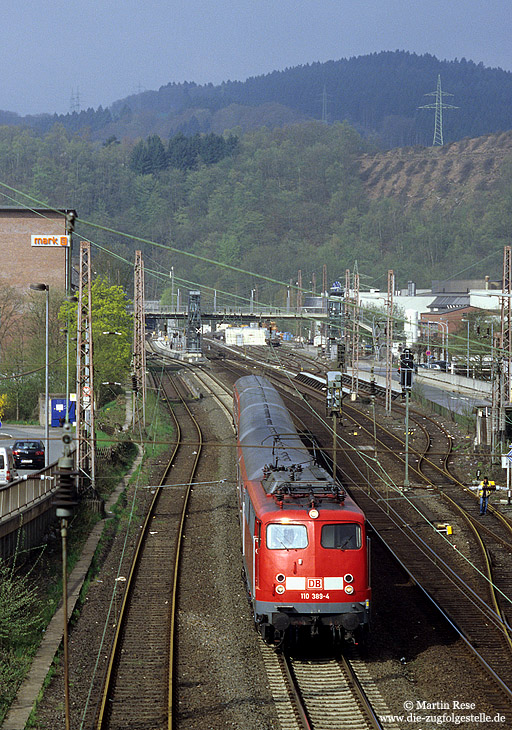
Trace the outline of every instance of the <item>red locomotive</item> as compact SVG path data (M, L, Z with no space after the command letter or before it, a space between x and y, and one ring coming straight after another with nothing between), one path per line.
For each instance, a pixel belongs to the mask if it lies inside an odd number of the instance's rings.
M280 395L266 378L251 375L239 379L234 385L234 409L238 449L238 486L244 565L256 623L266 642L280 644L287 635L292 641L301 629L311 636L330 631L334 640L349 639L362 640L368 630L371 592L369 585L369 546L366 534L364 514L328 473L317 464L299 436Z

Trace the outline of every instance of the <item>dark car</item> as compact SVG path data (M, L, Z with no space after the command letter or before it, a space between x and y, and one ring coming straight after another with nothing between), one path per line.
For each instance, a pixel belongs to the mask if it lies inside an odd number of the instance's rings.
M447 361L441 360L439 361L434 361L430 364L437 366L439 366L434 369L439 369L444 372L448 372L450 368L450 363Z
M32 468L40 469L45 467L45 451L43 442L39 440L20 440L15 442L12 449L15 465L18 468Z

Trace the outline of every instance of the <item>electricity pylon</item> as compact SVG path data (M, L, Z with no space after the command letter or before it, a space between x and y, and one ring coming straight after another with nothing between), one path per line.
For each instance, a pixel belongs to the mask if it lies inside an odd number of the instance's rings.
M436 91L423 94L427 96L436 96L435 103L424 105L417 108L422 109L435 109L435 125L433 141L433 146L440 145L441 147L444 143L443 138L443 109L455 109L460 107L443 103L443 96L453 96L453 94L447 92L443 92L441 86L441 79L439 74L438 76Z

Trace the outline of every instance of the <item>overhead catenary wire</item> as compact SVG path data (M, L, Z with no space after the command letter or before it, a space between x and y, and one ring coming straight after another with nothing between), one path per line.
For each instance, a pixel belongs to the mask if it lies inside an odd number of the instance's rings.
M304 293L313 293L309 288L300 288L294 283L286 282L213 259L179 249L169 244L164 244L118 230L76 217L75 232L78 236L77 227L80 223L85 226L90 226L96 229L126 238L138 243L143 243L219 267L224 269L242 274L284 287L289 287L294 290ZM0 187L25 197L32 202L65 217L63 212L16 188L0 181ZM100 244L86 237L81 237L99 249L130 266L134 266L131 262ZM451 336L452 348L454 341L467 342L463 337L452 332ZM402 324L406 322L405 317L392 313L393 321ZM37 213L43 215L30 205L18 202L22 206ZM470 340L471 345L481 345L479 340ZM230 297L239 297L230 292L221 292ZM502 354L500 348L493 348L496 355ZM315 321L315 316L302 317L311 321ZM333 323L331 327L341 329L341 325ZM202 284L191 282L186 282L195 286L203 286ZM497 252L489 254L487 258L497 255ZM158 276L158 272L149 271L147 272ZM270 305L264 304L265 308L272 309ZM349 302L350 307L355 306L353 302ZM248 302L249 298L240 298ZM212 286L207 288L215 290ZM2 193L7 197L7 193Z
M120 231L88 221L77 218L76 225L80 223L86 226L94 227L95 229L114 234L141 243L147 244L198 260L218 266L222 268L255 277L271 283L292 288L299 291L298 286L253 272L189 252L180 250L170 245L163 244L138 236ZM0 181L0 186L25 197L33 202L57 213L63 215L62 211L51 207L34 197ZM84 237L87 240L93 245L130 265L132 263L121 256L110 251L105 247L100 245ZM403 323L405 319L393 313L393 320ZM462 337L452 334L451 340L458 339L465 341ZM160 272L151 272L158 276ZM314 320L314 315L308 319ZM495 348L495 352L499 352L498 348ZM25 206L32 210L31 206ZM275 351L273 356L277 357ZM352 302L349 306L354 306Z

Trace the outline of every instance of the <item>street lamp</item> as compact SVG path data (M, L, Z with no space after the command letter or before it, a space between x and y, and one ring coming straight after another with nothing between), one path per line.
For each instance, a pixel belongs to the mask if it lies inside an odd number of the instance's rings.
M46 291L45 326L45 405L44 409L45 429L45 467L49 466L49 414L48 410L49 392L49 290L50 288L48 284L40 283L30 284L30 289L37 291Z

